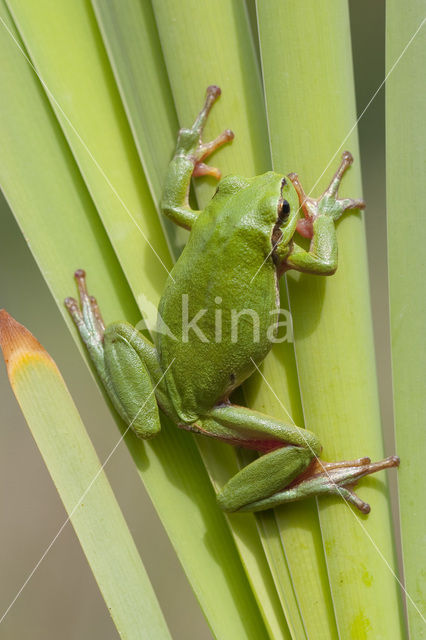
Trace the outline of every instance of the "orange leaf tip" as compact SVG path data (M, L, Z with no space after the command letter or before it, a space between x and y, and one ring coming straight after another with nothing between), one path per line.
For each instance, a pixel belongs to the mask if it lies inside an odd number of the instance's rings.
M20 367L36 360L45 364L56 367L55 363L47 352L33 335L24 326L19 323L6 311L3 308L0 312L0 344L6 364L9 378L11 382L15 373Z

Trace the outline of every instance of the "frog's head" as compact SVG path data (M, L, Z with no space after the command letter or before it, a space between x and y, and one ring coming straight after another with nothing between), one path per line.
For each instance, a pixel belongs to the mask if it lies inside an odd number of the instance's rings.
M272 171L250 178L242 178L238 176L227 176L220 182L214 198L216 212L232 201L232 207L239 219L243 219L244 233L251 229L254 234L260 233L271 241L273 249L279 244L280 248L289 245L296 231L301 216L299 194L289 175L285 176ZM270 246L267 250L270 255Z

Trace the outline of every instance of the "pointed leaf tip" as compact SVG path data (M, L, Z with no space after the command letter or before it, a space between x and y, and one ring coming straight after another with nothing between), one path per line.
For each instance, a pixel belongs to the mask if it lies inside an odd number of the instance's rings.
M18 322L5 310L1 308L0 313L0 345L7 368L8 375L11 381L16 368L23 364L36 357L41 360L55 366L53 361L49 355L38 341L23 325Z

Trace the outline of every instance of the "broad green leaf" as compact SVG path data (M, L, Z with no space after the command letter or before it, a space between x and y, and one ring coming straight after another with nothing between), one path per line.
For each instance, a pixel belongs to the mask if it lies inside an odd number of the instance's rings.
M317 504L314 498L307 501L284 505L274 511L276 520L305 632L307 637L323 638L327 640L336 636L336 627L327 571L324 555L322 538L318 518ZM246 395L251 405L258 410L299 426L304 426L304 419L299 392L291 323L289 318L289 325L283 329L290 340L275 346L272 352L261 367L261 377L255 376L246 383ZM288 309L288 300L285 283L281 283L281 308Z
M314 4L302 2L285 5L280 2L259 0L257 4L264 79L274 168L298 173L307 193L320 193L337 165L343 148L352 149L356 163L344 181L343 194L361 197L361 187L348 13L346 4L323 0ZM338 272L330 279L291 274L287 279L294 325L296 354L306 426L317 433L323 442L325 460L348 459L368 455L374 460L383 457L371 323L364 228L361 214L347 216L338 226L339 262ZM360 515L336 497L319 500L321 525L334 604L340 636L346 638L398 638L401 632L401 610L397 582L394 576L395 566L385 473L363 481L357 490L371 505L372 511L368 517Z
M203 102L207 85L218 84L222 90L222 95L210 114L204 135L205 140L210 140L226 128L233 128L236 139L209 159L210 164L219 164L223 175L232 172L247 176L259 174L270 169L270 153L267 138L267 128L259 68L250 31L244 3L223 0L213 3L198 3L192 0L179 4L173 0L153 0L153 6L163 51L180 125L185 126L192 123ZM208 202L216 187L215 180L208 178L196 181L197 196L201 207ZM187 29L196 17L197 29Z
M135 146L91 7L83 0L70 3L60 0L53 5L49 0L30 1L10 0L8 4L18 29L75 158L87 187L113 245L117 235L127 250L118 256L124 270L131 264L137 278L142 281L141 274L149 268L149 276L143 283L143 294L155 304L163 287L172 264L153 201L143 173Z
M124 518L99 460L63 379L55 363L31 333L2 309L0 313L0 344L6 363L11 386L68 514L121 638L131 640L138 638L166 640L171 638L156 597Z
M96 295L107 322L124 318L135 324L140 316L85 185L39 81L23 54L22 45L6 10L2 4L1 17L7 27L0 30L1 72L2 94L0 128L2 151L0 163L0 177L4 192L59 306L87 362L87 356L63 308L63 299L73 291L72 273L76 267L86 266L90 287ZM143 443L129 433L126 442L204 611L215 636L222 638L262 638L267 636L224 517L217 507L214 494L192 437L163 421L163 433L151 443ZM152 289L162 269L155 261L156 277L148 269L156 259L146 255L147 264L142 264L141 280ZM72 30L72 48L88 47L90 29L97 33L94 23L89 21L85 31ZM63 9L83 11L81 3L63 3ZM41 13L42 3L22 3L22 8L37 6ZM75 97L70 91L66 107L73 106ZM118 124L107 133L112 138L117 135ZM52 11L51 19L58 19L59 13ZM103 111L97 111L98 120L102 121ZM134 178L139 182L143 176L135 173ZM124 172L124 167L115 167L116 172ZM132 167L136 173L137 161L132 161ZM130 224L121 231L128 234ZM125 425L118 421L121 430L125 431ZM99 34L97 47L102 51ZM159 242L163 242L161 232L159 227ZM117 215L123 211L117 206ZM87 60L87 74L90 68Z
M401 458L401 466L398 479L407 610L411 639L426 638L426 574L421 556L425 547L426 513L424 482L424 453L426 449L426 400L425 391L426 363L425 359L426 345L425 321L426 311L425 259L426 232L421 217L426 197L425 166L426 130L425 120L426 100L424 73L426 62L426 35L424 2L414 0L407 6L392 0L388 0L386 17L386 65L389 76L386 85L386 150L389 277L393 384L397 450Z
M134 138L148 184L155 204L160 202L164 178L176 141L178 122L161 49L151 3L134 0L91 0L103 40ZM169 240L173 255L176 258L186 241L188 234L163 216L159 210L160 218Z

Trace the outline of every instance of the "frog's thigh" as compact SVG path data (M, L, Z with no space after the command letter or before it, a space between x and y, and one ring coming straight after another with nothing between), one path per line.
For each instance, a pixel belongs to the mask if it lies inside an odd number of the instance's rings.
M122 323L110 325L106 328L104 339L104 353L106 373L106 385L116 407L120 414L137 435L143 438L153 437L160 429L160 424L157 404L154 392L153 376L152 364L155 351L154 346L142 337L131 325Z
M273 451L258 458L233 476L218 495L218 503L224 511L235 511L269 497L281 491L307 468L312 459L312 455L309 450L293 446L287 446Z
M316 435L310 431L251 409L233 404L219 405L211 409L207 416L203 416L202 423L202 429L208 435L224 440L230 440L232 444L244 446L261 451L268 451L282 444L289 444L305 448L311 451L312 456L318 456L321 450L321 445Z

